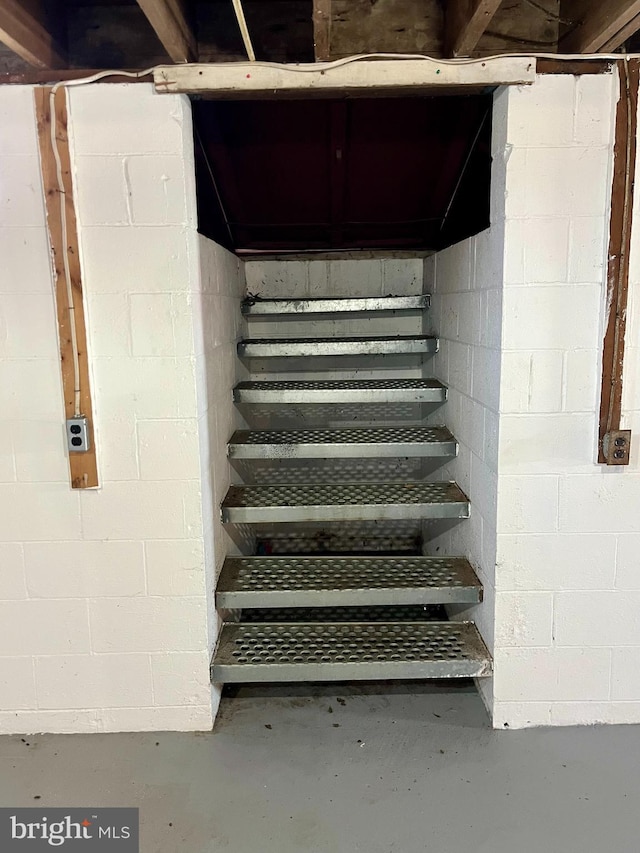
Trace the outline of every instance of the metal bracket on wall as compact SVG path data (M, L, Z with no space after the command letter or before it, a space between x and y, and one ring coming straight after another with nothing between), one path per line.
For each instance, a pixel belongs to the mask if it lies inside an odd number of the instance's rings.
M625 334L629 283L629 267L638 122L637 117L640 61L626 59L617 65L620 78L620 96L617 104L614 149L614 157L611 204L610 234L607 273L607 298L608 314L603 345L601 394L599 428L598 462L609 465L629 465L631 432L620 429L622 400Z

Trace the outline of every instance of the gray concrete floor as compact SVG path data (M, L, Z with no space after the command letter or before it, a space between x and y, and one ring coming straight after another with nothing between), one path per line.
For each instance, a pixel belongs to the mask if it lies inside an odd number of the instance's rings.
M471 690L400 684L387 687L337 686L314 688L244 688L225 700L213 734L50 735L0 738L0 806L139 806L142 853L211 853L219 850L228 853L352 853L419 853L631 853L640 850L640 727L606 727L493 732L478 696Z

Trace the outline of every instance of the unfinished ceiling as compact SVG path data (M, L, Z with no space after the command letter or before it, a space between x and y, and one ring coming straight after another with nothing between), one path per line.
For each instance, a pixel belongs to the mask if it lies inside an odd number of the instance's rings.
M34 69L136 69L172 62L219 62L246 59L248 42L260 61L295 62L335 59L349 55L377 52L427 54L433 56L482 56L504 53L567 53L578 54L638 49L637 32L640 28L640 0L467 0L249 0L235 1L246 17L248 38L242 39L232 0L137 0L2 0L0 7L0 69L6 83Z

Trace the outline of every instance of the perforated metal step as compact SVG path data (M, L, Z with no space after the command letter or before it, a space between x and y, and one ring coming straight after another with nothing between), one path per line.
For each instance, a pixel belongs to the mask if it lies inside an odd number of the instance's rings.
M229 608L304 607L337 607L369 605L420 605L454 603L478 603L482 596L482 587L467 559L451 557L390 557L350 556L340 557L254 556L250 557L230 557L226 559L217 586L216 599L219 606Z
M210 668L213 682L271 682L451 678L483 677L491 674L490 656L473 623L437 622L394 623L225 624Z
M438 348L438 339L433 336L414 336L326 338L264 339L249 339L240 341L237 346L238 355L247 358L278 357L346 356L353 355L408 354L435 353Z
M246 315L282 315L321 314L351 312L374 312L408 310L422 310L428 308L430 303L430 295L424 295L357 298L322 298L300 299L265 299L258 297L247 298L242 304L242 313Z
M315 404L340 403L370 404L407 402L414 403L444 403L447 398L447 389L442 383L434 379L386 379L382 380L333 380L311 381L247 381L239 383L234 390L234 400L238 403L280 404L285 403Z
M427 518L468 518L470 509L468 499L455 483L415 483L292 484L231 486L222 505L222 521L234 523L346 521Z
M374 428L285 430L279 431L237 431L231 438L228 449L230 457L241 459L290 458L387 457L454 457L457 452L457 444L451 433L444 426L434 427L396 427Z

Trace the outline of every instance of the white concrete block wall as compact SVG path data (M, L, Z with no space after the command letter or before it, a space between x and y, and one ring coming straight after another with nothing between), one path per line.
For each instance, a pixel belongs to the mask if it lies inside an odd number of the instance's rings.
M636 674L640 651L640 622L637 616L640 575L639 557L640 451L637 434L640 405L638 331L640 219L635 218L629 320L626 349L623 424L635 429L631 467L612 469L597 465L597 426L607 250L614 114L618 88L615 76L539 76L534 87L508 90L505 263L501 378L498 507L494 725L499 727L640 721L640 687Z
M418 257L376 258L360 258L356 252L350 257L338 260L258 260L245 262L247 286L249 292L271 298L282 297L296 298L333 296L337 297L358 296L405 295L419 293L422 283L422 260Z
M70 118L92 376L100 488L80 493L69 489L56 323L31 87L0 87L0 436L0 562L3 571L0 586L0 730L4 732L210 729L212 722L212 699L208 673L211 589L206 584L197 364L192 315L200 290L189 100L157 95L150 85L95 85L70 91Z
M437 473L441 478L455 480L471 499L471 516L425 544L426 553L434 555L463 555L470 560L483 584L484 600L479 607L452 610L452 617L474 619L491 651L494 644L494 622L497 503L501 325L503 272L506 99L504 91L495 97L492 147L494 157L492 173L491 227L486 230L427 259L425 263L425 289L432 294L430 317L431 328L440 339L440 349L429 372L448 386L448 402L431 417L432 422L446 423L460 444L458 457ZM491 708L491 682L478 683L487 704Z
M339 260L259 260L246 262L247 292L270 298L330 297L398 295L422 293L422 257L360 258L355 252L351 257ZM309 316L302 319L293 318L270 320L251 319L248 324L249 335L254 338L285 337L319 337L423 333L421 315L359 314L352 318L348 314L334 317ZM289 371L294 368L299 379L325 379L327 369L331 369L334 378L375 378L385 366L379 359L370 369L357 367L352 359L311 359L304 364L286 364L281 360L275 364L255 358L249 368L267 379L286 379ZM393 369L397 376L420 376L420 358L387 359L386 370Z
M238 306L246 282L235 257L196 234L189 102L140 85L101 85L71 91L70 108L101 483L96 491L75 494L68 485L56 327L31 87L0 88L0 337L0 615L5 629L0 647L0 730L16 732L210 728L217 696L208 683L208 662L218 625L213 606L213 583L230 543L217 521L217 506L231 475L223 450L237 419L228 394L241 372L233 352L242 330ZM450 401L436 418L449 424L460 441L460 457L448 469L472 497L472 518L432 543L443 552L467 553L485 583L485 603L473 613L495 657L495 679L482 688L496 726L640 721L640 683L635 672L640 653L639 582L640 418L640 205L636 197L622 423L635 431L630 468L606 470L596 462L599 361L603 328L612 132L617 87L613 76L539 76L535 86L501 91L495 100L492 228L426 262L426 281L434 287L432 320L443 346L432 367L450 387ZM421 259L246 263L247 290L269 296L419 292L422 288Z
M226 555L239 550L222 525L220 518L220 507L231 482L237 480L227 458L227 443L234 430L246 426L232 400L233 387L248 375L237 355L237 342L243 336L245 323L242 317L240 304L246 293L244 263L231 253L202 235L197 235L200 264L200 290L193 304L196 333L196 368L198 387L198 430L200 438L201 473L203 488L203 510L207 589L210 593L208 601L209 649L213 652L220 624L215 608L213 592ZM215 687L215 703L219 698L219 688Z

